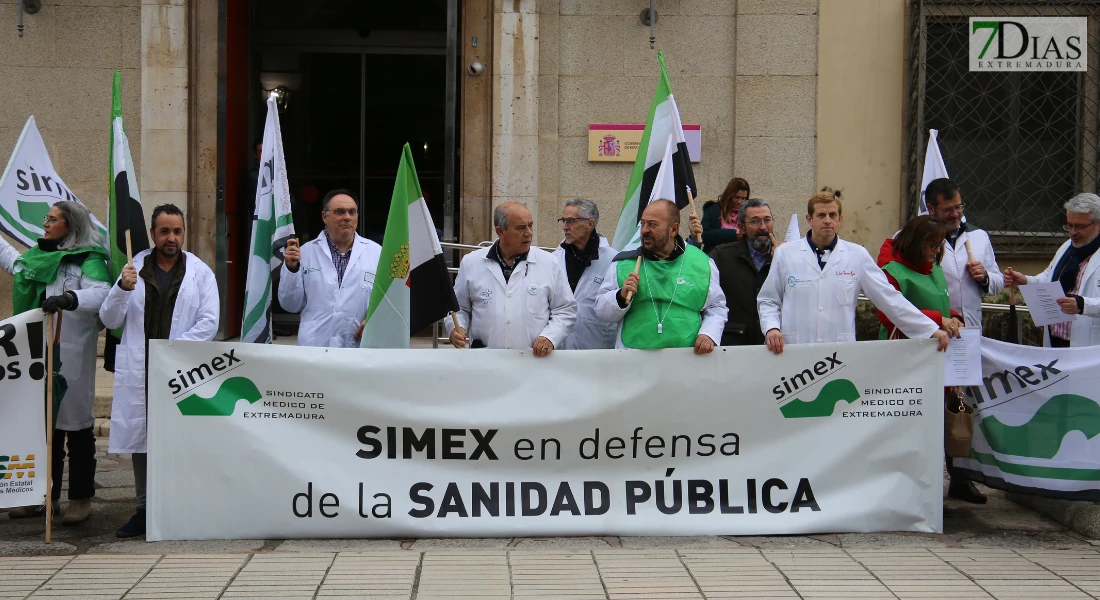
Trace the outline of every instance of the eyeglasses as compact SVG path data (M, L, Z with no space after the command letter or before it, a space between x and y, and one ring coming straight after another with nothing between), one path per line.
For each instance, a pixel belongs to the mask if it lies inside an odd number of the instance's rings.
M576 222L583 221L588 221L588 218L578 217L571 217L567 218L559 218L557 221L560 223L564 223L568 226L573 226Z
M954 207L938 207L936 210L943 213L950 214L955 213L962 214L965 209L965 204L961 204Z
M64 223L65 221L56 217L52 216L48 216L44 218L43 223L46 224Z
M324 211L330 213L340 218L347 216L353 217L351 218L357 217L358 213L356 208L347 209L343 208L339 208L329 211Z
M746 222L755 227L759 227L763 225L770 225L774 222L772 218L759 219L755 218Z
M1087 224L1083 225L1079 225L1067 223L1062 225L1063 231L1070 233L1076 231L1083 231L1090 227L1096 223L1096 221L1091 221Z

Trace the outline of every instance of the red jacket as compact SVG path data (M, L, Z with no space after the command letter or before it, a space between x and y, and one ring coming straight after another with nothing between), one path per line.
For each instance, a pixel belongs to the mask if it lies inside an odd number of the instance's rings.
M902 264L916 272L926 275L931 274L933 262L927 262L922 265L916 266L894 251L894 238L885 240L881 247L877 261L878 266L883 267L891 262L898 262ZM940 311L932 310L920 310L938 326L942 326L942 322L945 317ZM881 324L892 334L895 328L892 323L883 312L876 308L876 314ZM890 273L883 271L889 282L900 291L900 284ZM963 319L960 314L954 311L950 311L950 317L956 317L961 323Z

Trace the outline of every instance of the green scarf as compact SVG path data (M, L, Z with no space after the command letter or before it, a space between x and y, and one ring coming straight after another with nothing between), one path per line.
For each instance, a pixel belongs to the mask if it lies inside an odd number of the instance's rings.
M94 246L71 250L63 250L47 251L36 245L23 253L15 262L13 294L14 314L19 314L39 307L47 285L56 279L61 263L68 257L74 257L70 262L81 261L81 269L86 276L101 281L110 281L110 276L107 267L108 254L103 247Z

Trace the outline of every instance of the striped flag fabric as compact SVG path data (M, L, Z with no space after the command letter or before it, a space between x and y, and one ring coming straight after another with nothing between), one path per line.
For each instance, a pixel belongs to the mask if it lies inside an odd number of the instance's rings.
M291 202L277 104L273 96L267 99L267 114L263 136L259 175L256 188L255 207L247 270L241 341L248 343L271 343L271 302L273 283L278 277L283 263L287 241L295 236Z
M452 311L458 311L458 305L433 221L420 187L410 146L406 142L398 169L374 284L363 328L361 348L409 348L411 335L429 326Z
M126 237L128 230L130 238L130 246L133 256L151 247L146 219L138 188L136 175L124 125L122 111L121 71L116 70L113 77L111 122L109 152L109 194L107 246L110 257L110 270L113 281L118 278L124 266L128 264ZM107 332L104 356L105 371L114 372L116 350L122 335L122 327Z
M677 105L673 95L662 52L658 52L660 74L635 163L611 246L625 250L636 248L640 243L638 224L642 213L652 197L654 184L661 169L670 135L673 141L672 161L675 196L666 199L675 200L680 209L688 206L687 188L691 188L692 196L697 196L697 189Z
M143 206L141 202L131 153L123 121L121 83L121 71L115 71L112 94L112 112L110 154L109 208L108 220L110 264L112 279L117 279L122 269L128 262L125 231L129 230L132 251L134 255L151 247Z

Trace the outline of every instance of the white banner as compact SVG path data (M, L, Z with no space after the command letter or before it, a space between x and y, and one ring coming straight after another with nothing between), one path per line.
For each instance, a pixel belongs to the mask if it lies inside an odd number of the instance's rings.
M46 332L45 313L36 309L0 321L0 509L44 504L46 491L46 435L45 420Z
M56 173L32 114L26 122L6 167L0 177L0 229L27 247L34 246L43 234L43 221L53 204L63 200L81 202ZM92 222L106 239L107 229L92 215Z
M691 349L560 351L538 360L527 351L489 350L448 351L336 349L152 340L149 345L149 540L257 538L768 534L942 530L943 365L933 340L792 345L779 358L758 347L724 348L708 356L693 356Z
M975 433L970 459L956 460L957 466L973 471L973 478L1000 489L1066 499L1100 501L1100 405L1097 401L1100 384L1100 355L1095 348L1043 348L1004 343L988 339L982 339L983 385L967 389L971 404L976 404Z

